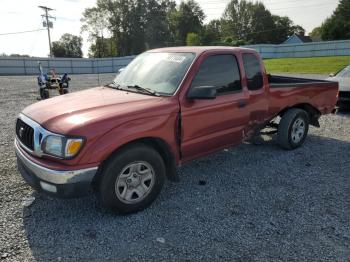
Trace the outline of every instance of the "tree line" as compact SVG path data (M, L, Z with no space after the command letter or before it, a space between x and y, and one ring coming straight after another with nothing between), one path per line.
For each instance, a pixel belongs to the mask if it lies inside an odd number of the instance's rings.
M88 33L90 42L89 57L103 57L136 55L146 50L160 47L186 45L217 45L236 46L248 44L279 44L295 33L298 34L306 32L300 25L295 25L291 19L285 16L274 15L260 2L253 2L246 0L231 0L226 7L221 18L204 23L205 15L198 3L193 0L186 0L177 5L174 0L97 0L95 7L85 9L81 20L82 24L81 30ZM350 0L341 0L336 10L320 27L315 28L310 35L316 38L327 40L350 39ZM60 40L53 43L53 54L58 57L81 57L82 37L65 34Z
M341 40L350 39L350 0L340 0L339 4L331 16L324 21L320 27L317 27L309 34L314 38L325 41L330 40Z
M227 6L221 19L213 20L204 25L205 13L195 0L182 1L178 6L174 0L98 0L95 7L86 9L81 20L83 24L82 30L89 33L89 39L92 43L89 55L93 57L100 57L134 55L149 49L168 46L189 45L229 45L233 46L245 44L267 43L278 44L294 33L305 31L301 26L296 25L287 17L283 17L271 14L261 2L254 3L246 0L231 0Z

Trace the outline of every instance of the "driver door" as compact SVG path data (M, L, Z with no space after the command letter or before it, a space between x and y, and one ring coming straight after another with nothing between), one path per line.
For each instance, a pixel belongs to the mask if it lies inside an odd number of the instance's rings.
M241 76L238 62L234 53L225 53L205 55L200 62L199 68L192 81L190 88L201 86L214 86L217 90L217 98L202 100L196 99L191 100L186 97L181 105L182 137L181 148L183 161L185 161L193 159L241 142L248 117L248 113L245 109L247 98L247 94L243 90L241 80Z

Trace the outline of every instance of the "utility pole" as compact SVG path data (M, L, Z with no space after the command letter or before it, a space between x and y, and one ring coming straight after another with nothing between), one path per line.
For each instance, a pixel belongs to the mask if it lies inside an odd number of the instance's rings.
M50 55L48 56L52 57L52 47L51 43L50 28L53 28L53 23L48 19L56 19L56 18L49 15L49 11L55 10L45 6L37 6L40 8L44 10L45 12L45 14L41 16L45 19L45 22L43 24L45 28L45 26L47 27L49 43L49 47Z

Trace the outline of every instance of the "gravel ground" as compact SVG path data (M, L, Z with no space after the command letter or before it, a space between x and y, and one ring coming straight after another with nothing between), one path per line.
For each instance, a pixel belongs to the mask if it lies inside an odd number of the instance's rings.
M350 261L350 132L350 113L321 117L321 129L311 128L310 134L303 147L293 151L284 151L277 146L274 137L264 137L264 142L258 146L245 144L190 163L179 169L182 180L178 183L167 183L161 195L152 206L143 212L127 216L117 216L100 209L94 196L71 200L54 199L35 192L23 182L17 171L13 147L15 119L18 113L26 106L36 101L37 91L34 77L0 77L0 254L0 261L96 261L104 260L117 261L218 261ZM72 91L98 84L95 76L72 76ZM109 82L113 75L102 75L100 82Z

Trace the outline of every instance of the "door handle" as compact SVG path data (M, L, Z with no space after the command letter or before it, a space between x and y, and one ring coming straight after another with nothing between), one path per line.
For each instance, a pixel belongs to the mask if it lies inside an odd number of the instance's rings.
M245 107L247 104L245 100L240 100L238 103L238 107L241 108Z

